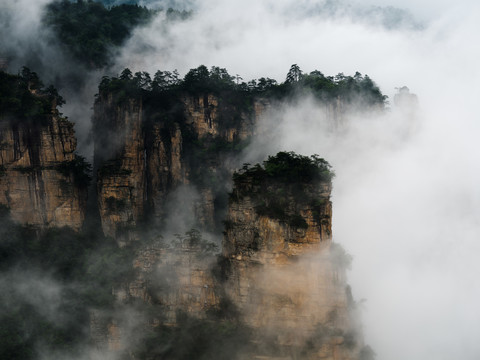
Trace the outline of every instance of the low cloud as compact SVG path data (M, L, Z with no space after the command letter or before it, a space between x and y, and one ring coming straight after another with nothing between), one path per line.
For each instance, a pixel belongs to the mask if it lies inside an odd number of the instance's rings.
M345 16L303 16L286 10L311 6L310 2L264 1L223 2L210 0L200 3L190 19L165 26L165 19L159 17L149 27L137 29L116 61L117 68L129 67L134 71L178 70L183 74L200 64L222 66L246 79L267 76L282 81L291 64L296 63L306 72L317 69L330 76L341 72L352 75L357 71L370 76L390 98L392 111L384 116L351 116L341 131L332 131L321 107L310 99L270 114L274 136L268 145L256 143L248 150L249 159L256 161L278 150L293 150L303 154L317 153L331 163L336 173L333 196L335 240L343 244L354 259L349 275L355 298L367 298L364 320L366 339L381 358L392 360L400 359L451 358L476 359L480 350L475 330L480 320L477 302L480 292L476 275L480 270L478 261L480 225L480 168L478 164L478 136L479 130L478 89L480 52L473 42L479 31L480 6L473 1L441 2L421 2L392 0L370 1L374 5L405 7L423 25L422 29L400 26L390 30L378 22L360 21L346 12ZM396 110L392 100L396 88L406 85L419 96L419 108L414 122ZM18 11L18 25L27 24L35 31L39 12ZM23 32L15 37L18 49L28 50L30 32ZM9 9L23 4L22 9L38 10L37 2L7 2ZM1 36L3 45L9 35L4 31ZM17 26L13 18L8 24Z

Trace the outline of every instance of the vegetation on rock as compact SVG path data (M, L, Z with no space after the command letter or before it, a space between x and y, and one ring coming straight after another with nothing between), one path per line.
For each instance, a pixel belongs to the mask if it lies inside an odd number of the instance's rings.
M230 201L237 201L245 196L253 199L255 203L255 209L258 214L280 220L295 228L307 228L308 226L303 216L298 213L300 207L305 206L315 209L322 206L324 199L319 199L315 187L322 182L330 183L334 175L328 162L316 155L308 157L289 152L279 152L276 156L269 156L263 165L257 164L253 166L245 163L241 170L233 174L234 189L230 197Z
M305 75L297 65L292 65L285 82L278 84L275 80L264 78L246 83L238 76L231 76L226 69L214 66L209 69L203 65L192 69L181 79L177 71L157 71L152 78L147 72L138 72L134 74L127 68L117 77L104 77L100 83L97 98L97 104L110 102L121 107L134 99L141 102L144 112L144 131L148 140L155 123L163 125L164 138L169 138L168 133L173 134L177 127L181 130L183 145L183 157L191 166L192 177L201 187L216 180L209 171L209 164L214 163L219 156L238 152L247 142L236 139L226 141L224 136L205 136L200 139L190 125L186 124L184 104L181 97L186 94L197 100L203 98L204 107L197 111L204 111L206 118L211 111L216 111L216 123L220 131L241 126L246 118L253 116L255 98L287 101L307 92L327 104L338 104L337 100L345 103L346 107L359 105L361 109L380 109L384 107L386 98L370 78L357 73L353 77L340 74L334 77L327 77L317 70ZM112 124L105 124L97 120L94 124L96 134L110 134ZM207 102L209 94L215 96L217 103L215 108Z
M85 189L89 186L92 179L92 166L86 161L84 157L75 153L74 160L68 162L60 163L55 169L67 177L72 175L74 184L81 189Z
M8 122L12 129L17 135L19 127L23 130L25 136L29 136L26 142L30 148L39 147L39 129L51 124L52 116L58 116L60 123L70 128L74 126L64 118L60 117L57 107L65 104L64 100L53 86L45 87L36 73L24 66L19 74L15 75L0 71L0 122ZM91 182L91 166L81 155L75 154L73 160L65 162L52 166L41 166L38 162L38 158L33 156L31 166L20 166L13 168L23 173L32 173L37 170L56 170L66 177L71 177L75 185L82 189L86 189ZM6 167L2 166L0 173L6 171Z
M65 49L75 58L89 67L96 68L110 64L111 50L120 46L128 39L134 27L145 24L152 18L155 12L142 6L124 4L107 8L99 2L87 1L73 2L65 0L51 2L47 7L43 22L51 27Z
M113 5L90 0L86 1L79 0L75 2L67 0L57 0L48 4L42 20L53 32L63 49L75 59L89 68L99 68L111 65L113 56L128 39L136 27L148 24L161 10L153 10L143 6L139 6L136 0ZM179 21L187 19L192 13L188 11L180 11L170 8L165 13L166 21Z
M24 66L19 75L15 75L0 71L0 121L9 121L13 124L24 123L46 125L54 112L56 112L56 106L60 106L65 103L63 99L58 93L56 89L52 86L45 88L43 84L36 73L25 67Z
M242 109L248 108L253 96L258 96L280 100L286 100L310 93L319 100L326 102L337 99L347 104L357 105L365 109L376 108L383 108L388 97L382 94L377 85L366 75L356 72L354 76L345 76L342 72L335 76L325 76L322 72L315 70L305 75L295 63L289 70L285 82L279 83L275 80L268 78L255 79L248 82L240 82L242 77L230 75L226 69L214 66L209 70L204 64L190 70L181 80L177 71L157 71L153 78L146 72L138 72L134 74L126 68L119 77L104 77L99 87L100 92L106 91L123 95L138 96L150 91L157 97L159 92L175 92L182 91L193 95L210 94L218 96ZM119 96L119 100L125 100L124 96Z

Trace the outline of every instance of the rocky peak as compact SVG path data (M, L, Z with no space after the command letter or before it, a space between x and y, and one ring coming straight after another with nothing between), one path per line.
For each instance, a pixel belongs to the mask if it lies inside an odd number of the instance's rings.
M190 186L198 194L189 206L195 214L195 226L212 229L216 227L216 213L224 208L224 191L219 197L218 183L229 177L233 169L222 160L251 136L262 106L252 103L248 110L221 97L208 93L191 94L187 93L169 94L154 91L123 97L110 88L100 93L95 105L94 125L95 131L95 168L97 172L97 184L98 200L104 233L118 239L121 244L139 238L132 230L142 221L162 223L169 214L168 204L173 193L182 186Z
M234 188L230 198L223 248L223 255L229 265L225 287L227 296L238 309L243 321L257 331L260 337L270 338L279 352L287 356L314 359L354 359L362 341L355 338L356 329L352 318L345 276L345 260L349 257L332 243L331 222L332 209L330 198L332 172L327 162L315 156L309 158L289 153L280 153L266 160L263 165L247 166L234 175Z
M76 142L72 123L61 116L56 108L57 104L63 101L53 88L44 89L35 74L24 69L22 76L0 74L8 89L8 101L1 106L0 114L0 203L9 208L13 219L21 223L43 227L58 226L69 226L78 230L84 222L87 188L89 181L88 171L89 167L83 158L75 154Z

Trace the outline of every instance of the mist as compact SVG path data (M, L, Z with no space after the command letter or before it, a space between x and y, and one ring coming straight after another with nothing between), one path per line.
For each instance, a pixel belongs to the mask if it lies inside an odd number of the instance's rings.
M379 359L477 359L480 352L476 327L480 319L477 305L480 289L475 277L480 270L478 261L480 225L478 142L478 76L479 50L472 43L472 37L479 32L479 6L471 1L440 2L369 1L368 5L404 7L421 27L399 26L392 29L370 19L360 21L349 14L326 17L324 13L305 15L306 11L292 11L315 5L309 1L299 2L286 1L277 2L231 2L203 1L194 17L169 29L166 35L160 36L157 22L148 28L138 29L118 60L119 64L150 71L157 68L178 69L181 73L200 64L222 66L246 79L266 76L282 81L290 65L295 62L306 72L317 69L329 75L359 71L370 76L390 98L391 110L384 116L352 116L340 132L332 132L322 116L322 107L308 99L293 107L274 110L266 120L273 142L255 141L247 151L246 159L256 161L279 150L291 150L306 154L318 153L331 163L336 173L332 200L334 208L334 241L341 243L355 259L349 277L356 300L365 299L363 317L366 340L375 350ZM393 103L394 89L406 85L420 98L415 120L407 118ZM139 55L132 51L146 41L149 49Z
M351 76L357 71L370 76L390 98L391 110L385 115L351 115L339 131L332 131L323 114L322 106L311 99L305 99L297 104L273 109L260 126L272 128L271 141L254 141L245 154L245 160L259 161L279 150L295 151L307 155L316 153L330 162L336 174L332 199L334 241L342 244L354 259L348 276L356 300L365 299L363 315L365 341L374 348L378 359L393 360L453 359L477 359L480 352L478 337L480 285L475 278L480 271L480 264L476 258L480 250L480 189L479 141L478 90L480 51L472 42L480 30L480 5L472 1L428 1L370 0L366 2L338 3L341 9L334 12L320 11L326 2L284 0L280 1L207 1L187 4L196 10L189 20L172 24L167 28L162 14L147 27L138 28L115 60L116 71L128 67L135 71L178 70L183 74L200 64L221 66L247 80L264 76L283 81L290 64L297 63L306 73L318 69L328 76L342 72ZM407 118L393 103L394 89L406 85L419 97L415 119ZM368 16L370 6L397 7L400 20L390 26L386 15ZM76 118L75 111L67 107L65 113L88 135L89 117ZM29 32L19 32L18 49L26 49L37 28ZM36 3L29 13L36 20L45 2L22 1L23 10ZM93 101L93 90L84 97ZM350 5L366 12L352 10ZM37 23L25 21L16 25Z

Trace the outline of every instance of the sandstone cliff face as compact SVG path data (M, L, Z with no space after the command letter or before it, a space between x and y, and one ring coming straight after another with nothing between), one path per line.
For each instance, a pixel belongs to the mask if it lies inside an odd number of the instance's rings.
M97 127L102 124L103 131L102 136L95 136L95 164L97 168L101 164L97 177L97 183L98 205L102 222L102 227L105 234L113 237L118 236L124 241L129 240L128 228L135 226L143 214L145 198L145 162L144 139L142 125L142 104L140 100L130 99L120 105L114 105L111 97L107 99L107 104L97 103L95 109Z
M199 195L192 203L198 226L211 229L215 226L216 194L218 190L215 179L231 172L222 160L225 153L220 147L226 148L247 139L253 134L254 125L266 104L254 104L251 112L247 113L224 103L218 98L210 94L201 96L183 95L174 110L156 109L154 104L144 105L142 99L129 99L120 103L110 94L104 94L96 101L94 118L95 134L95 167L98 171L97 185L98 201L104 234L117 238L122 243L126 243L139 237L131 229L144 220L154 220L160 224L169 213L166 205L172 193L181 185L192 185Z
M156 321L165 325L176 325L179 311L195 318L205 318L208 311L214 309L218 305L219 299L215 291L215 282L210 270L216 261L216 257L197 246L185 245L170 247L152 245L143 249L135 259L134 266L138 271L138 278L128 285L128 297L139 298L148 303L155 306L161 315Z
M183 102L185 106L186 118L187 124L191 124L195 132L199 138L204 138L209 135L215 137L219 136L229 142L237 140L246 140L251 136L255 125L265 109L265 103L261 100L256 100L253 104L253 116L249 117L241 113L231 105L227 104L216 96L210 94L206 94L202 96L197 96L187 95L183 97ZM241 121L232 126L234 122L233 118L240 115Z
M146 334L141 331L152 332L159 328L167 328L171 329L179 326L179 317L186 317L198 320L204 320L208 318L209 314L217 309L220 301L218 283L212 274L212 270L215 266L217 259L212 250L213 243L202 240L193 243L190 238L179 238L175 241L167 243L158 239L142 246L136 250L133 262L133 278L116 286L112 289L116 300L117 313L101 310L90 310L90 332L91 340L97 348L107 350L113 353L127 353L132 351L132 338L141 338ZM134 355L128 356L124 358L137 359ZM139 328L132 330L132 323ZM193 239L200 234L195 232ZM157 336L162 337L160 332Z
M76 140L74 135L73 124L61 117L53 110L46 124L13 122L4 121L0 126L0 203L10 208L12 218L21 223L43 227L58 226L69 226L77 230L82 226L85 214L86 190L77 184L75 178L75 169L76 157L74 153L76 146Z
M224 240L223 254L230 264L228 271L228 280L225 285L226 293L232 302L238 307L242 321L257 330L260 337L268 338L281 348L287 356L312 359L355 359L359 347L352 340L355 329L351 319L349 299L346 284L344 267L332 249L331 220L332 211L330 199L331 187L329 183L323 183L309 195L315 197L322 206L314 208L308 205L301 205L296 209L306 222L308 227L297 228L275 218L258 214L258 201L252 188L252 196L243 196L235 197L231 200L226 223L227 227Z

